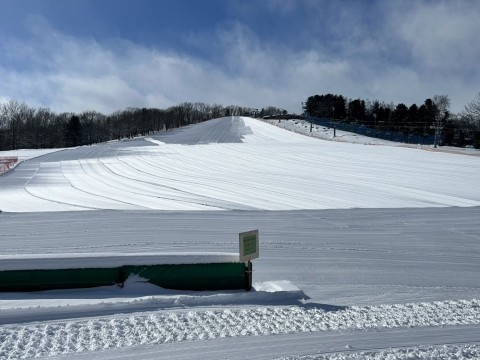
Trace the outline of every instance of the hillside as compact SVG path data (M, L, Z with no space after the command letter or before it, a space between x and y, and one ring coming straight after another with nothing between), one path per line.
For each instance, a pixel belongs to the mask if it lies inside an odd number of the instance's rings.
M352 144L317 139L294 133L251 118L223 118L144 138L62 150L34 157L30 151L23 162L0 178L0 258L32 254L62 254L67 257L92 254L238 252L238 233L256 228L260 231L260 258L254 260L253 291L190 292L161 289L134 277L121 288L115 286L90 289L0 294L0 359L22 359L39 357L101 359L197 359L253 358L264 359L388 359L480 358L480 241L480 188L480 157L393 146Z
M251 118L223 118L148 137L65 150L38 157L24 162L14 171L0 177L0 210L7 212L62 211L101 209L134 210L273 210L425 207L458 206L480 206L480 191L477 186L480 167L478 158L385 146L365 146L347 143L336 143L314 139L281 129Z

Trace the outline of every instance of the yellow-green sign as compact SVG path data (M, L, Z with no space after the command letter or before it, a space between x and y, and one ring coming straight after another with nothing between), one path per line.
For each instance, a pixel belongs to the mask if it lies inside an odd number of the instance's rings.
M240 262L245 262L259 257L259 241L258 230L247 231L249 232L239 233L239 237Z

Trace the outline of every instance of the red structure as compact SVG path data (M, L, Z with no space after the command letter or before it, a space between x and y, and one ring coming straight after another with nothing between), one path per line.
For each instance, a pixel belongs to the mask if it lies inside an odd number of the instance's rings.
M14 164L18 161L18 157L0 157L0 175L4 173L13 167Z

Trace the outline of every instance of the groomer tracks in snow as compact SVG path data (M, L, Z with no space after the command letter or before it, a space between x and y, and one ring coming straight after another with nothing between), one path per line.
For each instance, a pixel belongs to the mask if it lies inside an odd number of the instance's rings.
M133 314L123 316L119 315L99 318L14 325L0 327L0 359L23 359L106 349L177 342L253 335L262 336L308 332L351 331L367 331L400 328L427 327L438 327L480 324L480 300L459 300L452 301L328 309L317 307L264 307L237 309L233 308L202 311L164 311Z
M290 132L254 119L236 117L212 120L198 125L128 141L122 141L64 150L24 161L6 176L0 176L0 210L7 212L33 212L107 209L124 210L172 210L177 211L210 210L281 210L359 208L393 208L458 206L465 207L480 206L480 191L473 191L477 186L480 163L478 157L461 156L388 146L371 146L325 141Z

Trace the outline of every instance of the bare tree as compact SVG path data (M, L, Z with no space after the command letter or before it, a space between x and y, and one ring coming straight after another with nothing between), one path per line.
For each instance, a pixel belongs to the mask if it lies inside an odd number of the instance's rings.
M467 118L471 119L472 122L480 124L480 91L470 103L465 106L465 108L464 112Z
M24 126L26 122L31 120L34 115L34 109L28 107L25 103L15 100L11 100L3 105L2 113L4 118L5 118L7 130L7 146L11 149L18 149L18 148L26 145L24 139L23 135L24 131Z
M470 103L466 105L464 110L463 115L474 129L473 142L475 148L480 149L480 91L476 96Z
M445 122L450 116L449 110L450 106L450 100L448 95L435 95L433 98L433 102L435 105L435 134L434 147L437 147L437 144L441 141L440 136L441 138L441 131Z
M29 148L46 148L48 126L53 120L56 115L47 108L39 108L33 112L33 116L27 116L24 127L23 140L25 142L25 146Z
M5 108L3 103L0 107L0 152L1 150L5 150L8 148L7 131L8 126L7 117L5 112Z
M105 141L105 136L102 127L105 120L105 115L93 110L83 112L79 115L81 126L82 124L82 137L83 135L82 143L89 145L103 141Z

